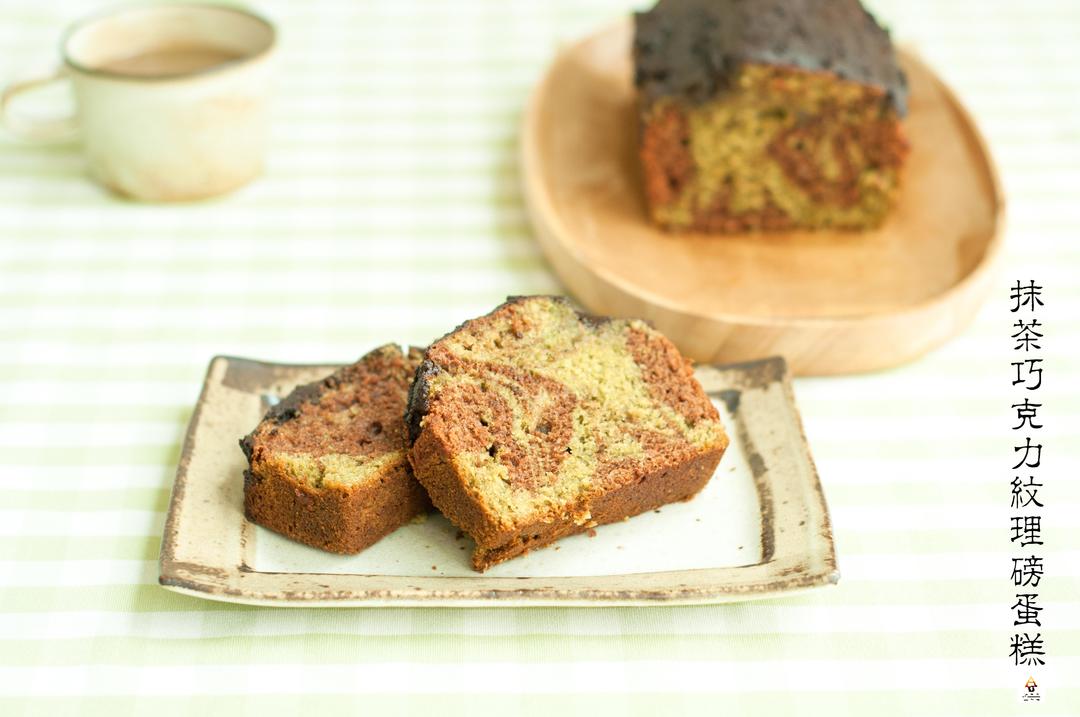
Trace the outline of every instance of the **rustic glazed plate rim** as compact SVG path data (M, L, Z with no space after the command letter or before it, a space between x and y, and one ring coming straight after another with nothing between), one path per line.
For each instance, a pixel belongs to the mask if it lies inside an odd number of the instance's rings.
M247 564L245 544L251 533L251 524L242 519L218 521L213 527L217 534L192 541L194 528L184 523L183 510L192 499L191 489L205 489L211 476L201 476L191 467L199 452L197 438L208 406L224 397L214 395L224 388L227 373L258 371L272 377L335 367L329 364L285 364L219 355L212 360L186 432L167 515L161 549L159 583L167 589L201 598L253 605L309 607L332 606L426 606L475 607L661 605L704 604L787 596L796 591L837 583L839 577L827 505L798 414L786 362L779 357L722 366L698 366L697 376L711 396L736 403L748 391L775 387L769 399L777 403L772 409L788 410L785 445L797 475L781 475L765 466L753 472L762 512L762 562L743 566L581 577L396 576L375 574L286 573L255 570ZM735 441L754 438L739 434L748 430L741 418L733 428ZM786 501L773 500L782 490Z

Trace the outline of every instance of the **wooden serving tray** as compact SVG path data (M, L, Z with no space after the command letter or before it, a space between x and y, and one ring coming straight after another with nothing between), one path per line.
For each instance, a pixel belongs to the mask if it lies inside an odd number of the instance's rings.
M568 47L558 55L531 98L524 121L522 146L525 195L537 237L562 282L591 312L648 318L686 353L700 362L741 361L776 354L785 356L796 375L822 375L874 370L913 360L965 328L987 292L1001 244L1004 202L999 180L984 140L954 93L909 50L899 54L910 83L909 113L905 122L912 147L899 203L886 225L873 232L826 231L728 235L667 234L648 223L637 157L637 123L630 53L632 26L625 20Z

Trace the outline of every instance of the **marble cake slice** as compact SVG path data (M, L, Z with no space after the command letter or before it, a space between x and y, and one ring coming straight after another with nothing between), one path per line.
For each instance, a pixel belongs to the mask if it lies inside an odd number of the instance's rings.
M643 322L603 319L581 315L560 297L514 297L485 316L466 323L429 347L411 390L407 420L412 468L440 512L477 542L472 566L479 571L567 536L696 495L711 478L728 443L718 413L694 377L690 364L667 339Z
M239 443L250 464L244 476L244 511L249 520L310 546L337 553L358 553L431 507L424 489L414 480L405 451L405 431L403 419L409 388L423 352L413 347L405 354L397 345L385 345L322 380L298 388L270 409L255 429Z

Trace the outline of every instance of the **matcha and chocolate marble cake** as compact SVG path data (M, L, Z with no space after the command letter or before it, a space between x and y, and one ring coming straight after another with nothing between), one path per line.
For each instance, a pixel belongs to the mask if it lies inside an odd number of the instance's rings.
M477 542L472 564L477 571L575 533L694 496L710 479L728 442L716 410L693 375L691 365L666 338L641 321L602 319L579 314L563 299L552 297L514 297L487 315L468 322L429 347L411 390L407 418L411 466L437 508Z
M906 113L907 86L888 34L856 0L660 0L651 11L636 15L633 54L641 117L640 153L651 220L666 229L716 232L829 227L861 229L880 225L895 201L908 146L900 120Z
M244 475L244 510L248 519L300 542L336 553L357 553L431 507L425 491L413 478L405 452L405 429L403 419L410 385L423 352L413 347L406 355L397 345L385 345L321 381L299 387L270 409L252 433L241 440L241 447L251 466Z

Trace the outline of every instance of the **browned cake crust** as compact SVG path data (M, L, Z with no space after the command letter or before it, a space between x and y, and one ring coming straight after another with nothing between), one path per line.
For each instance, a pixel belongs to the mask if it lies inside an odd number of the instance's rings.
M430 346L411 393L407 420L411 443L410 462L438 510L477 542L472 564L477 571L571 535L696 495L711 477L728 443L716 410L694 378L691 365L667 339L641 322L598 319L577 314L561 299L550 297L515 297L486 316L472 321Z
M240 443L251 467L244 473L244 508L247 519L302 543L336 553L357 553L431 508L427 494L413 477L404 452L404 413L409 386L423 352L413 347L406 356L397 345L388 345L375 350L323 380L299 387L268 411L261 423Z
M620 521L670 503L689 500L704 488L715 471L727 444L690 457L683 462L673 458L667 466L660 466L640 475L625 474L613 477L611 491L594 496L586 520L580 521L572 517L553 520L551 515L541 515L531 522L509 529L499 527L498 518L489 514L484 507L462 489L462 478L453 467L451 448L432 433L422 434L409 453L415 472L424 476L423 483L439 511L456 526L471 536L477 543L472 559L473 569L483 572L492 566L550 544L561 538L584 532L597 526Z

